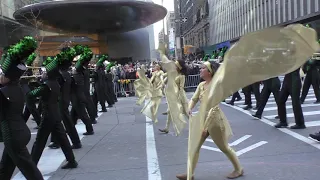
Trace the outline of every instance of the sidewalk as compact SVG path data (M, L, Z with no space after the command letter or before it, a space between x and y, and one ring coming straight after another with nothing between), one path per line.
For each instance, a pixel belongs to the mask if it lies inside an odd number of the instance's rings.
M96 135L84 137L82 140L83 148L74 151L76 158L79 163L79 168L72 170L62 170L60 169L52 174L50 180L125 180L129 179L136 180L140 180L147 179L146 141L145 130L145 117L139 112L141 107L135 105L135 98L119 98L119 102L112 108L108 112L101 115L98 120L98 124L94 126L95 134Z

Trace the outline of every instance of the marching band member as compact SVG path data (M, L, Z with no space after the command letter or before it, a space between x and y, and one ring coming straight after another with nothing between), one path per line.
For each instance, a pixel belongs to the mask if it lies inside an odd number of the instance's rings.
M27 123L31 113L33 117L35 122L37 123L37 128L39 127L41 120L41 116L38 110L37 111L36 102L37 101L36 99L26 98L26 105L23 113L23 117ZM20 78L20 84L25 95L27 95L31 90L30 84L29 83L30 79L26 78L22 78L21 80ZM36 53L32 53L28 58L26 62L27 67L28 66L32 66L32 64L34 61L36 57ZM33 75L32 69L30 67L26 72L31 76Z
M83 65L84 71L83 69L84 83L84 95L86 99L86 108L90 119L92 124L97 124L96 118L97 114L97 110L94 105L92 98L90 94L90 71L88 66L91 59L86 60ZM92 56L91 57L92 59Z
M84 47L80 45L78 45L74 47L74 48L76 52L76 55L80 55L80 56L75 65L75 69L73 71L71 76L72 78L72 82L71 86L73 91L71 91L71 96L72 108L71 113L72 115L76 114L83 122L85 124L87 132L83 133L85 135L93 135L94 133L92 123L87 113L86 108L86 98L84 94L84 73L83 75L84 68L84 64L89 61L90 61L93 55L92 51L87 47ZM72 118L75 124L76 124L77 118L74 116L72 116Z
M101 112L107 112L106 106L105 103L105 94L104 90L105 88L105 84L104 79L105 81L105 75L104 71L105 67L103 62L108 58L104 55L102 55L96 64L96 70L93 76L94 80L94 94L93 98L96 109L97 107L99 102L102 108Z
M227 176L230 179L234 179L239 177L243 175L244 171L240 164L239 160L236 154L233 149L229 146L228 141L229 137L233 134L229 123L224 114L218 105L207 114L211 116L211 122L217 124L207 129L202 132L202 137L195 156L193 160L192 169L192 173L193 175L199 156L199 152L202 145L208 136L210 135L212 139L220 150L227 156L232 163L234 168L233 172ZM191 111L199 100L200 102L207 97L207 88L219 66L219 64L212 62L207 61L203 63L203 65L200 71L200 77L205 80L199 84L194 94L189 103L189 113L191 116ZM180 175L175 176L181 180L187 180L187 174Z
M0 165L0 180L10 180L14 172L16 165L27 180L43 180L43 178L35 163L33 162L26 146L29 142L31 137L31 133L22 116L21 117L24 105L24 95L19 84L19 79L26 69L26 67L22 61L30 55L37 47L37 42L31 37L24 37L20 42L8 49L8 52L3 56L5 56L1 64L0 83L2 86L0 90L0 129L4 144L4 149Z
M50 63L46 65L46 72L43 77L44 83L39 87L35 89L28 93L28 98L41 97L42 101L43 114L43 118L40 125L35 142L32 149L32 159L37 165L39 161L45 147L49 134L51 133L61 147L62 150L65 155L67 162L66 164L62 166L62 169L66 169L77 168L78 164L75 159L72 149L61 121L61 118L59 110L59 105L60 87L58 82L59 72L59 66L65 63L64 61L71 61L73 58L65 58L66 54L62 52L56 56Z
M59 72L60 74L58 80L60 87L59 109L60 110L61 118L72 143L72 149L80 149L82 146L78 133L72 120L70 116L69 108L70 104L71 84L71 76L69 72L68 71L74 56L74 49L72 48L67 47L62 49L60 54L69 59L68 61L64 61L60 64L59 68ZM60 146L56 137L55 138L55 134L51 134L51 141L52 143L47 147L54 149L60 148Z

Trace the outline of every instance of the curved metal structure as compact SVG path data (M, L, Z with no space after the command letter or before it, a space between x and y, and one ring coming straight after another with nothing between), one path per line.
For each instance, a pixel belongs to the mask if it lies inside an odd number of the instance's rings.
M167 10L162 6L149 2L129 0L75 0L71 1L53 1L33 4L24 7L18 10L14 13L14 18L20 23L28 26L32 26L45 31L64 33L103 33L120 33L134 30L145 27L163 19L167 15Z

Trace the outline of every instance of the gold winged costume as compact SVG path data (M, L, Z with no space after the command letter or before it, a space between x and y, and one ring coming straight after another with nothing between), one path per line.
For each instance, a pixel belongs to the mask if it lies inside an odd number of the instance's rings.
M317 35L314 29L305 27L299 23L282 28L278 27L270 28L250 33L242 37L236 44L232 46L226 54L223 63L215 74L206 91L198 94L203 94L202 100L198 114L190 118L189 129L187 180L193 179L194 168L197 158L198 147L201 147L203 138L202 133L207 130L211 136L210 131L218 128L224 118L222 116L217 118L217 105L227 97L239 89L255 82L267 79L292 72L302 66L305 62L312 54L320 49L317 39ZM222 137L227 139L231 133L226 129L225 133L221 133Z
M157 115L158 109L161 102L162 95L162 91L161 89L163 85L163 76L164 72L161 70L159 65L156 65L157 70L153 73L151 79L149 80L145 77L144 72L141 68L138 73L139 77L139 81L135 82L134 84L138 98L137 104L142 104L142 103L145 99L150 98L150 99L144 106L141 111L141 113L150 118L153 122L157 123L158 122ZM142 88L145 86L145 89Z
M161 60L162 66L166 71L167 84L165 90L167 101L168 106L166 127L162 130L160 129L161 133L162 132L168 133L169 127L171 123L172 123L176 136L180 135L182 130L184 129L187 122L186 121L188 114L189 110L188 109L188 100L185 93L184 89L185 81L185 75L178 73L177 68L181 70L182 68L178 61L171 61L163 54L161 54Z

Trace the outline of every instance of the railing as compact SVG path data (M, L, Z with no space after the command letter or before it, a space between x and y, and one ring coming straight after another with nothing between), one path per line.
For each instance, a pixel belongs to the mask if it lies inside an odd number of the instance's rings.
M134 84L135 79L128 79L124 80L118 80L118 82L114 82L114 90L117 96L119 97L123 97L134 96L135 94L134 87L133 82ZM190 75L186 77L185 85L185 89L187 90L194 89L197 87L200 82L200 75L198 74L196 75Z

